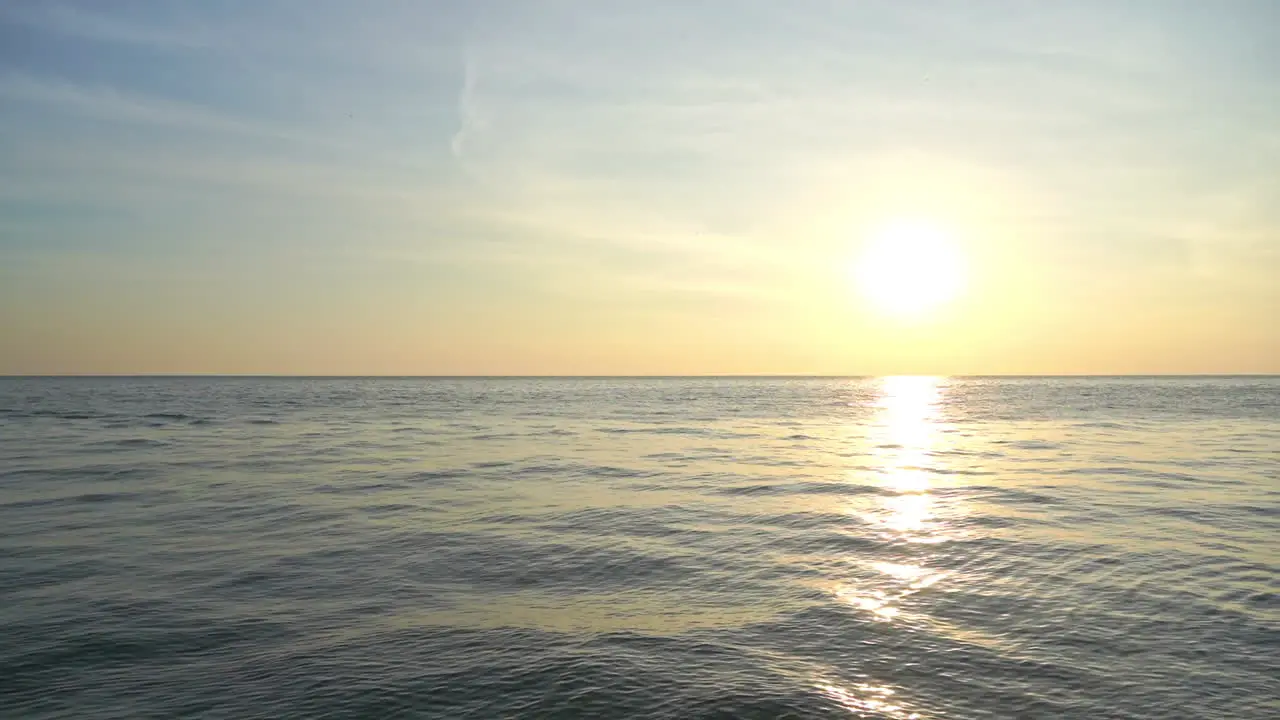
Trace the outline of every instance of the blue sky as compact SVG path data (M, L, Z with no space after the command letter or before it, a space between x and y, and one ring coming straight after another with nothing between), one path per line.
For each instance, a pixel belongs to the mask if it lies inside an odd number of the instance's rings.
M703 2L28 2L0 5L0 372L509 373L1280 372L1280 5L1269 2ZM858 306L843 268L874 223L902 215L927 215L956 232L974 271L966 304L928 328L900 328Z

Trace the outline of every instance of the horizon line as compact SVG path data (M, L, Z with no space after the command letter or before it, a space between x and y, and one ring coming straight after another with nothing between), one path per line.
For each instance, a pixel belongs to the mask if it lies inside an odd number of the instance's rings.
M864 379L890 377L928 377L973 379L1000 378L1206 378L1280 377L1280 372L1161 373L1010 373L942 374L918 373L880 374L757 373L649 374L322 374L268 373L203 373L175 372L168 373L0 373L0 378L11 379L106 379L111 378L130 379L166 378L291 379Z

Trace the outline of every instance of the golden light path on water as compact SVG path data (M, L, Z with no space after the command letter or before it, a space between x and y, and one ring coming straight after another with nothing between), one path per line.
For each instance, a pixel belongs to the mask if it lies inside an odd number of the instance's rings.
M931 523L934 498L930 493L930 453L938 443L940 431L938 408L941 397L940 379L932 377L890 377L882 380L882 393L879 403L880 411L875 425L880 441L875 447L880 482L894 494L886 500L885 509L890 512L877 519L884 528L910 542L936 543L946 540Z
M889 543L934 544L949 540L935 512L936 498L931 492L932 452L940 445L943 426L938 413L945 387L943 379L934 377L904 376L881 378L871 439L872 476L884 492L878 495L877 508L849 508L849 512L876 529L881 538ZM840 600L867 613L878 622L900 622L903 600L945 579L949 573L933 570L924 563L873 562L870 566L879 580L838 584L833 591ZM901 720L916 720L924 717L896 699L893 687L870 683L849 687L821 681L817 687L825 694L853 713L872 713Z

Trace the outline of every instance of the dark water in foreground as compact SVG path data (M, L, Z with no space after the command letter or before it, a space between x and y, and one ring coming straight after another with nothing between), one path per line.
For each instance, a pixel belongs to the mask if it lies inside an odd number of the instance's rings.
M1280 718L1280 379L590 379L568 380L316 379L9 379L0 379L0 717L393 718Z

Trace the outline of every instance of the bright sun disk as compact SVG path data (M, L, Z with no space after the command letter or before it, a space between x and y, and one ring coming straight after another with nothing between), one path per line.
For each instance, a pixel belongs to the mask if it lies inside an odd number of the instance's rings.
M881 311L898 316L921 316L954 299L964 288L965 268L963 259L950 235L932 224L915 221L901 221L885 226L871 237L856 267L857 284L864 295Z

